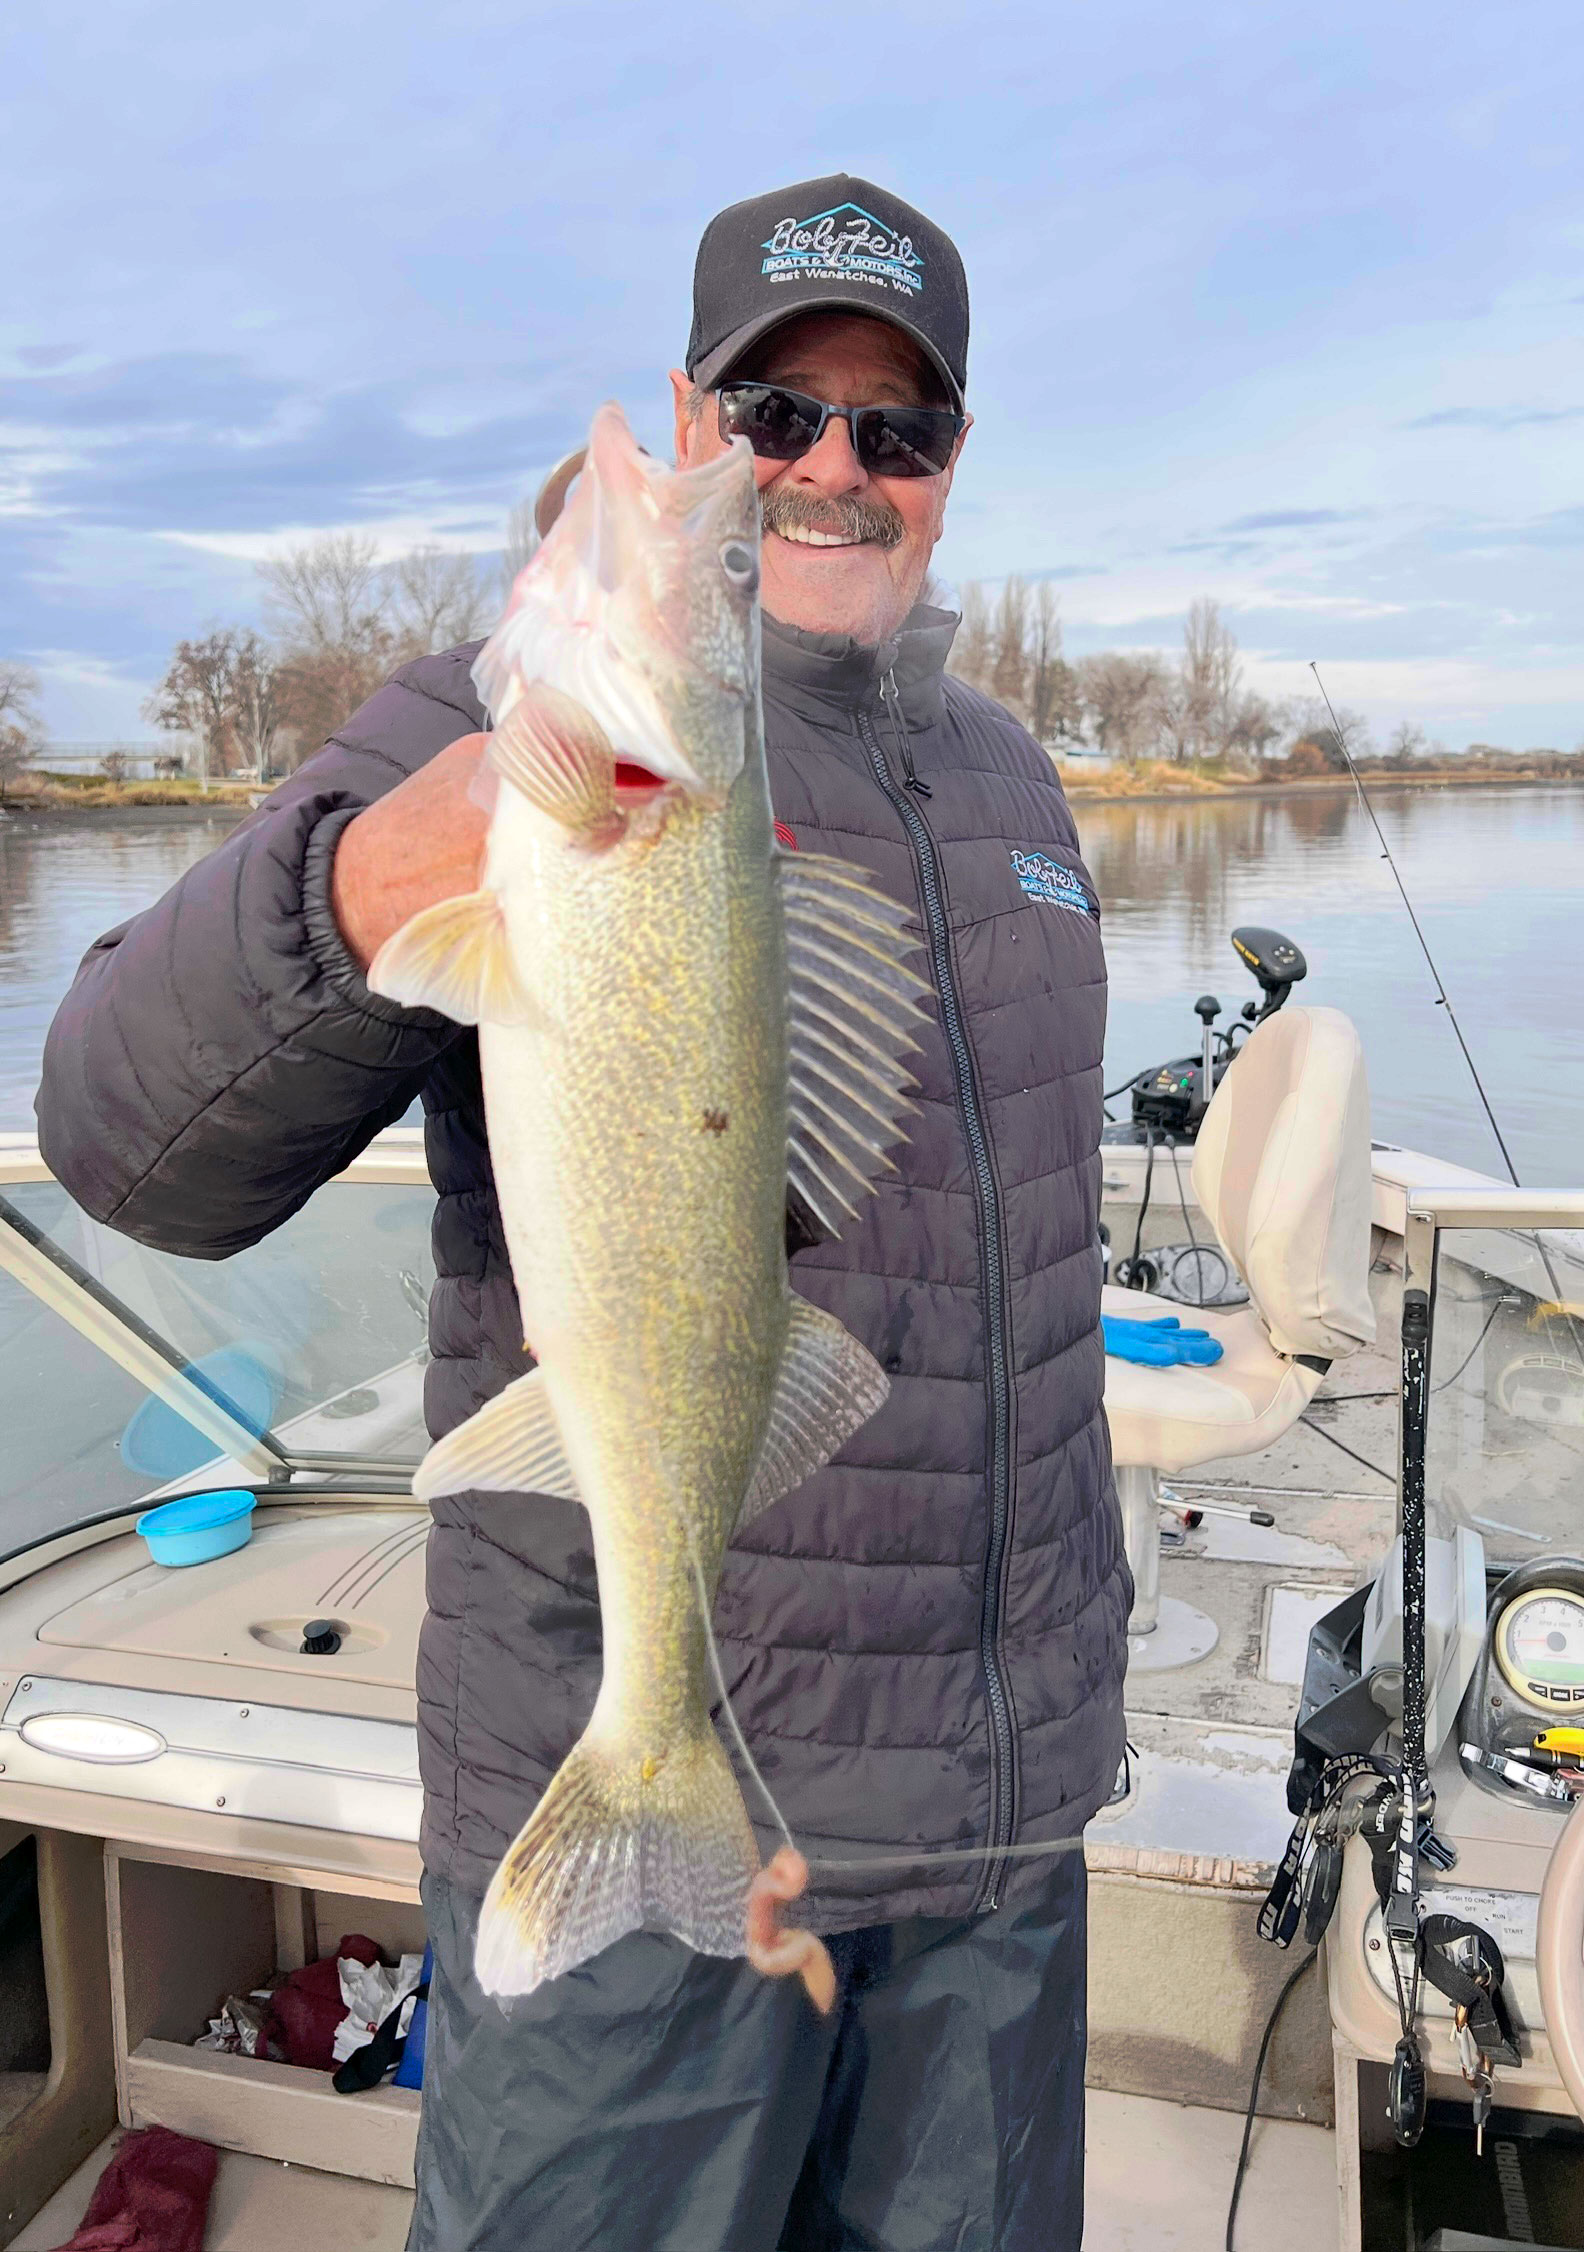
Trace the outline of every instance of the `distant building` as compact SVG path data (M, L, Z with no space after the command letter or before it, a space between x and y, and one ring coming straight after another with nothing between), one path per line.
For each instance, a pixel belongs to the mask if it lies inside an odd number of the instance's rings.
M1065 739L1043 745L1049 755L1065 768L1071 768L1086 774L1100 774L1111 770L1117 763L1109 754L1082 741Z
M196 763L191 747L180 737L168 736L143 740L69 741L52 740L41 745L32 763L38 771L66 774L97 774L104 771L106 759L117 761L127 780L141 780L196 772Z

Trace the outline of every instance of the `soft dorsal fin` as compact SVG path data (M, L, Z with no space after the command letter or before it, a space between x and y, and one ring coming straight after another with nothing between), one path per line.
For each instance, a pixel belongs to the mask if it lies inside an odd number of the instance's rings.
M901 1118L910 1107L905 1090L916 1084L899 1059L919 1046L920 997L932 989L905 962L917 943L907 932L905 910L874 888L864 873L830 856L799 854L779 857L789 971L789 1182L806 1207L833 1235L889 1162L887 1148L902 1137Z
M794 1295L784 1349L765 1437L737 1520L741 1526L820 1469L887 1399L890 1381L866 1348L831 1314Z
M533 1022L536 1010L517 979L507 943L501 902L493 891L482 890L445 899L415 915L380 948L366 978L370 990L408 1006L428 1006L462 1024Z
M414 1495L421 1500L466 1491L534 1492L580 1500L540 1371L536 1369L516 1380L430 1449L412 1480Z

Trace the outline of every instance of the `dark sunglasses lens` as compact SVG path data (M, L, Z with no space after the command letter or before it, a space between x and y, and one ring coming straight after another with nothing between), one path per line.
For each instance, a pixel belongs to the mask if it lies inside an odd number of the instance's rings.
M872 474L900 477L928 476L941 473L949 463L959 426L959 417L946 410L886 406L861 410L858 419L858 454L863 467Z
M723 437L746 436L756 456L790 462L809 450L818 433L821 419L820 404L802 395L769 385L742 384L723 388L720 394L720 426Z

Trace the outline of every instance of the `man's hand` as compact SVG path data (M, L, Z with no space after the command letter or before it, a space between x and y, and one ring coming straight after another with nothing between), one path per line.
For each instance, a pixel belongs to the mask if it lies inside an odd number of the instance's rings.
M453 744L351 820L339 838L331 873L330 902L343 940L365 972L384 942L422 909L477 888L489 817L469 791L483 764L488 736L476 733Z
M828 2015L836 2000L836 1978L832 1959L820 1938L805 1929L782 1929L777 1909L801 1896L808 1883L808 1867L802 1855L784 1845L750 1883L747 1912L747 1959L766 1976L799 1975L817 2009Z

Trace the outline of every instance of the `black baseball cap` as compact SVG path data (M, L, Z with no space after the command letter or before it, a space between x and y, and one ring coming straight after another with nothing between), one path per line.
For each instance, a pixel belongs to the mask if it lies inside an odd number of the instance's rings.
M963 408L969 324L967 285L961 258L950 238L901 198L861 178L840 174L804 182L735 204L712 218L701 240L695 266L693 320L685 363L688 376L703 390L713 389L754 342L787 319L812 310L847 310L885 320L912 337L941 376L953 408Z

